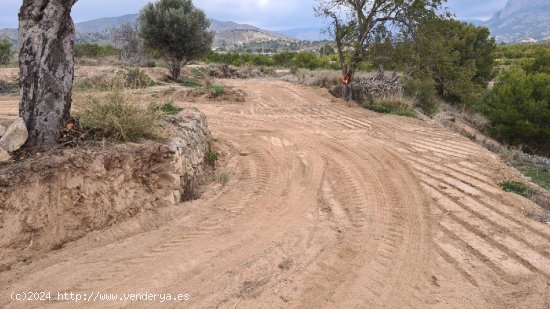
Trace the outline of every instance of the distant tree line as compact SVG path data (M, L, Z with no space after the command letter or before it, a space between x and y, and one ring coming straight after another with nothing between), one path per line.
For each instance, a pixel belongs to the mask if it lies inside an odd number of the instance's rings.
M226 64L236 66L252 65L259 66L277 67L294 69L301 68L313 70L318 69L328 69L335 70L339 69L338 60L337 55L322 56L312 52L282 52L271 55L232 52L228 53L218 53L212 52L205 57L205 62L212 63Z

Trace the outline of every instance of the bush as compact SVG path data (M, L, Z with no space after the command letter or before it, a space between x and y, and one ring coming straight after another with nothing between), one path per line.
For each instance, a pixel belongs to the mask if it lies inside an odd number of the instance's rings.
M484 95L484 90L495 75L494 64L494 53L496 46L494 39L490 35L488 29L471 25L454 20L437 19L428 19L419 24L414 33L396 41L398 42L376 48L369 52L373 59L384 59L380 62L393 68L407 70L413 72L413 77L419 80L432 79L439 96L453 104L462 107L469 107L478 102ZM423 104L429 113L432 108L433 100L429 97L423 99ZM387 54L391 55L388 60Z
M503 73L496 85L486 97L479 108L487 117L490 123L488 132L495 138L512 145L522 145L525 152L550 155L550 74L541 73L527 74L523 69L515 67Z
M292 53L294 52L282 52L272 56L241 53L211 53L206 57L205 62L210 63L225 64L235 66L245 66L249 65L267 67L280 67L289 68L295 70L302 68L311 70L320 69L331 69L336 70L340 69L337 61L337 57L333 56L320 56L314 53L308 52Z
M143 108L127 100L121 92L115 92L109 96L107 100L103 101L97 98L90 98L81 109L78 115L81 126L87 130L91 130L99 132L97 136L121 142L137 142L144 139L157 139L161 137L161 121L162 113L154 108Z
M77 44L75 47L75 56L78 58L84 57L95 58L100 58L110 56L120 56L120 51L111 45L87 44Z
M530 189L528 185L521 182L513 181L506 181L500 184L501 188L507 192L511 192L527 197L533 194L532 190Z
M9 64L12 54L12 45L10 41L6 39L2 39L1 41L0 39L0 65L5 65Z
M208 85L208 87L207 87L213 97L217 97L225 93L225 89L223 86L217 85Z
M433 115L437 112L439 107L438 104L435 87L435 82L431 79L417 79L407 78L404 82L405 95L416 99L416 106L425 114L429 116Z
M210 164L215 165L215 163L219 160L220 154L217 152L213 151L209 151L207 155L207 160Z

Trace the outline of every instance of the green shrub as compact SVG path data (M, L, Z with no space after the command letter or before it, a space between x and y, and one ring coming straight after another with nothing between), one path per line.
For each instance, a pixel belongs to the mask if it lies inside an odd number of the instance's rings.
M208 88L212 96L217 97L225 93L225 89L223 86L217 85L209 85Z
M87 44L76 44L75 47L75 55L77 58L86 57L95 58L99 58L109 56L120 56L120 51L111 45Z
M523 69L515 67L504 72L495 86L478 107L487 117L490 123L488 130L491 135L497 139L512 145L522 145L525 152L550 155L550 74L540 73L527 74Z
M379 59L384 64L393 68L411 71L414 78L421 80L432 79L438 95L450 103L463 107L469 107L478 102L484 95L484 90L495 75L494 64L494 52L497 47L487 28L473 26L456 20L433 18L420 23L416 28L415 33L402 39L398 39L396 44L384 44L368 52L372 59ZM428 113L433 109L433 101L430 97L421 99Z
M219 159L220 158L220 154L217 152L213 151L209 151L207 155L207 160L210 164L214 165Z
M162 105L152 105L150 108L160 111L168 115L176 115L184 109L173 105L173 104L170 100Z
M526 197L532 195L532 191L527 184L521 182L513 181L506 181L500 184L501 188L507 192L512 192Z
M0 42L0 65L6 65L10 63L10 60L12 56L12 45L10 41L6 39L1 39Z
M312 70L319 69L331 69L335 70L340 69L337 56L333 55L321 56L311 52L302 52L298 53L290 52L282 52L271 56L246 53L233 53L211 53L206 57L205 62L210 63L225 64L235 66L246 66L248 65L266 67L281 67L293 69L304 68Z
M91 98L82 106L78 115L81 126L87 130L93 130L98 132L98 136L112 140L122 142L137 142L144 139L157 139L161 137L161 121L162 113L152 108L143 108L127 100L121 92L115 92L109 96L107 100L101 100L97 98Z
M416 99L416 105L425 115L431 116L437 113L439 107L438 104L435 87L435 82L431 79L417 79L407 78L404 82L405 95Z
M274 55L273 58L276 65L283 67L290 67L294 58L296 54L297 53L284 51L284 52L279 53Z
M313 70L322 66L318 56L316 54L308 52L302 52L304 53L299 53L295 55L292 61L293 61L293 65L299 68L304 68L308 69Z

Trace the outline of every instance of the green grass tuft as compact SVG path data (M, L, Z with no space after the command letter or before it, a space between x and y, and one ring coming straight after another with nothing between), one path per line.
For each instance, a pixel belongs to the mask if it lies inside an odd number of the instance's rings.
M521 195L525 197L532 195L532 191L528 185L524 183L516 181L505 181L500 184L501 188L507 192L512 192Z
M207 155L207 160L210 164L214 165L219 159L220 158L220 154L217 152L213 151L209 151Z
M225 93L225 89L223 86L217 85L210 85L209 84L208 89L212 95L212 96L217 97Z
M182 84L187 87L196 88L202 87L203 85L200 81L194 78L188 77L183 77L178 81Z

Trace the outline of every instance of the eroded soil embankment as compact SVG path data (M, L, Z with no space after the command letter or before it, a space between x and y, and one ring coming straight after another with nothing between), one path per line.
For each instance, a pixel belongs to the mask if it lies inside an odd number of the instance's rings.
M149 142L142 144L128 144L105 147L89 147L61 150L54 154L44 154L27 161L3 168L0 175L0 270L8 268L22 256L59 249L66 243L79 238L92 231L104 228L134 216L140 212L179 203L184 197L189 186L205 177L206 155L209 150L210 134L204 114L195 109L187 109L180 116L167 119L166 129L172 137L167 143Z

